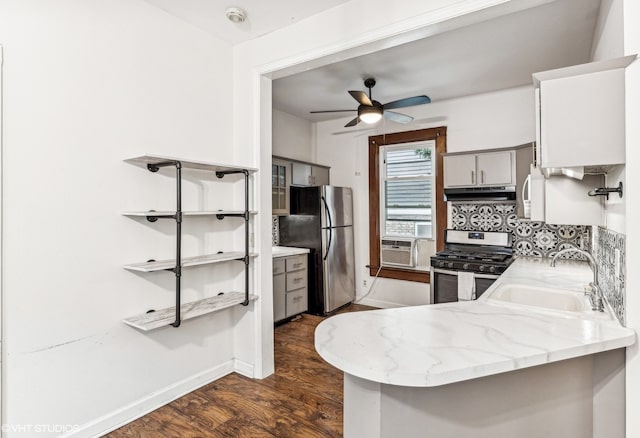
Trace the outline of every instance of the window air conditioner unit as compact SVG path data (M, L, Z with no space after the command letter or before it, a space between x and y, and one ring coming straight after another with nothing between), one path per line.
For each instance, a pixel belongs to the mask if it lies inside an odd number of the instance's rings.
M385 238L387 237L381 239L381 266L398 267L415 267L415 238Z

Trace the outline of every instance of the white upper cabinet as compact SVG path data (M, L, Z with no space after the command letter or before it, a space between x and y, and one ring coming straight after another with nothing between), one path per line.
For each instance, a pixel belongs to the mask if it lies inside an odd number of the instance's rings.
M494 186L515 185L515 151L497 151L499 152L476 153L449 155L443 156L444 174L444 187L447 188L480 186Z
M443 156L444 170L444 187L462 187L476 185L476 154L467 154L463 155Z
M610 166L625 163L625 72L624 68L635 59L635 55L622 58L596 62L533 74L536 89L538 133L539 143L536 164L543 168L590 167Z
M533 74L536 102L537 149L535 163L531 170L530 198L531 202L531 219L545 221L553 224L604 225L604 202L602 197L588 197L588 192L605 184L604 175L611 167L625 163L625 68L637 57L634 55ZM581 180L560 176L585 173ZM600 175L588 175L593 172Z
M500 185L511 185L515 184L514 177L514 152L504 151L506 152L498 152L479 154L477 156L477 166L479 178L479 185L499 186Z
M314 186L329 185L329 168L324 166L293 161L292 164L292 180L291 184L297 186Z

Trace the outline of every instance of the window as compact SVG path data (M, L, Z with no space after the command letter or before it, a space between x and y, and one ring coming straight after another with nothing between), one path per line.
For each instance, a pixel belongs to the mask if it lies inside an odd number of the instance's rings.
M432 158L435 147L435 141L421 143L412 143L394 146L382 146L382 151L380 187L381 199L380 209L382 232L383 236L433 238L433 220L432 216L434 201L435 174Z
M414 237L428 243L437 250L443 249L443 240L447 214L443 191L442 164L442 154L446 152L446 127L434 128L375 136L369 137L369 200L370 218L369 222L370 266L370 274L382 277L429 283L428 260L419 260L422 269L415 269L383 267L378 271L380 264L380 241L382 237Z

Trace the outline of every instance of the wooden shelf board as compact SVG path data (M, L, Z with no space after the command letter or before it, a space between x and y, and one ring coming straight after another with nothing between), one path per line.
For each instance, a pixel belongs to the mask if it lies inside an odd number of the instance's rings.
M181 321L183 321L207 314L217 312L242 303L244 302L245 296L244 292L232 292L227 292L221 295L216 296L180 305L181 313ZM167 326L175 321L175 306L158 310L124 319L123 322L128 325L143 331L149 331L158 328ZM250 295L248 300L253 301L258 299L256 295Z
M170 161L180 161L183 168L220 172L246 170L250 173L257 172L258 169L244 166L229 165L200 161L195 161L174 157L145 154L146 155L125 159L124 161L131 164L138 165L157 164Z
M186 267L210 264L242 259L244 256L244 252L238 251L230 251L225 253L215 254L207 254L198 256L182 258L182 267ZM130 264L124 266L125 269L140 272L153 272L171 269L175 268L175 259L171 259L167 260L163 260ZM257 253L250 253L249 257L256 257Z

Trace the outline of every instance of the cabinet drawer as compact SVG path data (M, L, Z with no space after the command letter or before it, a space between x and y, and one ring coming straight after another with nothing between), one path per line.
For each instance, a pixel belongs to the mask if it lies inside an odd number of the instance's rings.
M307 269L299 271L293 272L288 272L286 275L286 290L291 291L305 287L307 287Z
M285 260L281 258L276 258L278 259L273 259L273 275L279 274L285 272Z
M307 264L307 255L303 254L298 256L286 258L286 271L288 272L301 269L306 268Z
M287 317L295 315L304 312L308 310L308 296L307 289L306 288L295 291L287 293L286 296L286 313Z

